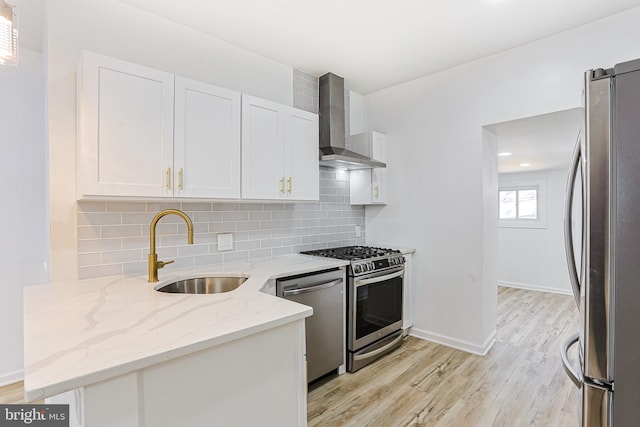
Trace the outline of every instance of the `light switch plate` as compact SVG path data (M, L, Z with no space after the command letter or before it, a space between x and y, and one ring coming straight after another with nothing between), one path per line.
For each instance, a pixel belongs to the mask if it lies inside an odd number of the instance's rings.
M360 225L356 225L355 228L355 237L358 238L362 236L361 226Z
M233 250L233 237L232 233L221 233L217 235L218 243L218 251Z

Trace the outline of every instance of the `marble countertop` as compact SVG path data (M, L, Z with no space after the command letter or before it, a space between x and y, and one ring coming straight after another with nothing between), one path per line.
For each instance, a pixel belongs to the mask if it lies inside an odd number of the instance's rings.
M262 261L232 263L177 270L166 268L159 271L161 281L155 284L147 283L146 275L102 278L63 282L27 287L24 291L24 329L25 397L27 401L38 400L81 387L282 325L312 315L312 308L261 292L270 279L344 266L349 262L301 255L288 255ZM250 278L236 290L222 294L202 295L167 294L155 291L154 287L183 278L225 274L234 276L246 275Z

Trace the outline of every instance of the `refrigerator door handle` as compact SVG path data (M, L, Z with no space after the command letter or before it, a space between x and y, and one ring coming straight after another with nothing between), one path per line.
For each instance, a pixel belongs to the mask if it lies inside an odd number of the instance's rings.
M580 134L578 134L578 140L574 151L566 189L564 220L564 229L565 249L570 280L571 285L577 306L580 307L581 286L574 258L575 256L572 227L572 211L574 190L574 186L581 159L581 153Z
M583 382L580 375L575 371L570 362L568 356L568 350L579 341L579 333L575 333L575 334L567 338L561 345L561 357L564 369L567 374L573 383L580 389L582 386Z

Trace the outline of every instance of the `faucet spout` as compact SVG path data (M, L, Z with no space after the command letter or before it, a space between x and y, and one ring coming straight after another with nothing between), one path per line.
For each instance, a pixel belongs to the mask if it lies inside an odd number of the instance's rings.
M188 226L188 244L193 244L193 224L190 218L182 211L175 209L167 209L158 213L151 222L150 227L150 248L148 260L148 265L149 269L148 273L148 282L151 283L158 282L158 269L162 268L166 265L174 262L173 260L165 261L158 261L156 250L156 227L159 220L166 215L174 214L182 218Z

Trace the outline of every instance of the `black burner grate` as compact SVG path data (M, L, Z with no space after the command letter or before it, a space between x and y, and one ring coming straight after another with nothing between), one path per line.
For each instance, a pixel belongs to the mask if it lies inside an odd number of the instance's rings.
M305 254L325 257L352 261L373 258L395 254L399 254L400 251L391 249L363 246L348 246L344 247L341 247L307 251L299 252Z

